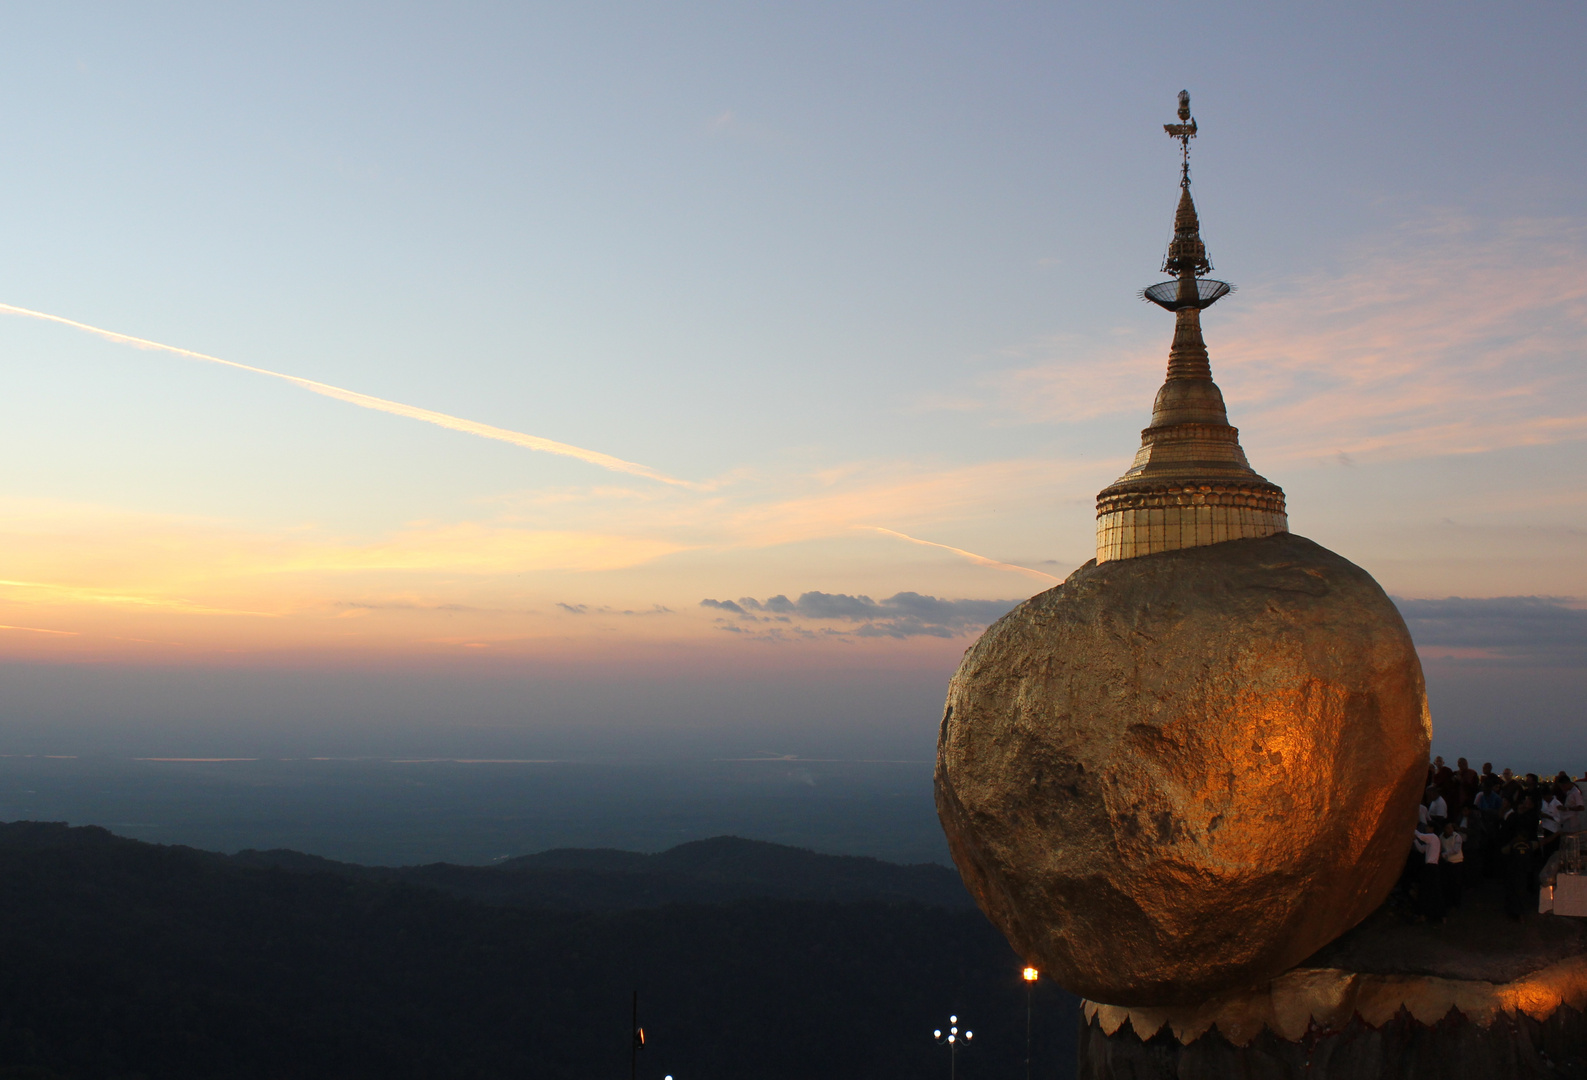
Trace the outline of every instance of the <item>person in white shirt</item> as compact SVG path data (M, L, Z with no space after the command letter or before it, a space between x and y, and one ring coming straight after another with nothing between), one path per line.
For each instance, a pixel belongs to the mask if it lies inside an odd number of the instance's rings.
M1587 808L1587 799L1582 798L1581 784L1571 779L1569 772L1560 772L1560 785L1565 791L1565 815L1560 822L1560 827L1567 833L1581 833L1582 828L1587 828L1587 822L1581 819L1587 816L1584 812Z
M1541 823L1544 832L1551 836L1560 831L1565 811L1564 801L1556 790L1549 789L1544 797L1541 812L1542 816Z
M1444 822L1448 816L1446 800L1438 792L1436 788L1430 788L1428 793L1430 797L1427 806L1428 818L1435 830L1441 830Z
M1443 833L1439 838L1440 848L1440 873L1443 898L1448 907L1460 907L1465 873L1464 854L1463 850L1466 837L1456 827L1453 821L1446 823Z
M1430 923L1442 922L1444 912L1440 866L1441 842L1437 833L1419 826L1413 837L1414 847L1425 857L1418 879L1418 888L1421 911Z

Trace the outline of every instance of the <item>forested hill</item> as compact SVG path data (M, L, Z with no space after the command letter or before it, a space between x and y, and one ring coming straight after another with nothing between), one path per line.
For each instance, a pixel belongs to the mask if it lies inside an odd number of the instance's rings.
M972 903L956 871L934 864L902 866L871 858L827 855L793 847L726 836L683 844L656 855L605 849L562 849L510 859L485 868L443 864L398 868L370 868L284 851L243 851L233 858L242 864L422 885L489 903L591 910L645 907L677 903L721 903L750 898L844 902L864 901L915 902L945 907L969 907Z
M1024 1067L1024 999L1015 955L974 908L882 899L787 899L787 892L723 903L617 904L608 890L597 911L525 905L524 893L491 904L416 883L437 868L381 872L281 853L235 857L126 840L99 829L17 822L0 826L0 1077L87 1080L147 1078L351 1078L620 1077L627 1074L629 995L639 989L648 1042L639 1062L644 1079L946 1076L946 1060L929 1035L953 1011L978 1032L974 1047L957 1062L963 1080L1013 1075ZM653 856L555 853L462 874L547 872L672 877L703 887L717 873L740 889L813 888L822 855L718 840ZM1045 987L1036 996L1038 1072L1064 1076L1073 1064L1074 999ZM869 873L888 890L923 877L916 868L856 865L838 859L841 895L855 898Z

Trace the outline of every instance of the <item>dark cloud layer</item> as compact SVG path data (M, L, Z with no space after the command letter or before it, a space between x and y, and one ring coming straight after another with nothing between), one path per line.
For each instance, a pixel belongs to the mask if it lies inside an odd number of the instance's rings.
M1452 598L1433 600L1394 599L1419 648L1472 650L1480 654L1470 661L1546 666L1587 667L1587 611L1555 597L1515 596L1482 599Z
M567 613L575 615L582 615L590 613L609 615L636 616L663 615L672 614L672 609L658 604L647 610L617 609L605 606L592 609L588 604L570 604L563 602L558 602L555 606Z
M839 632L865 637L905 638L919 636L953 637L983 627L1013 608L1020 600L949 600L907 591L879 601L863 595L831 594L815 591L801 594L796 601L781 594L762 601L747 597L736 600L702 599L701 606L731 613L741 622L791 624L796 621L839 623Z

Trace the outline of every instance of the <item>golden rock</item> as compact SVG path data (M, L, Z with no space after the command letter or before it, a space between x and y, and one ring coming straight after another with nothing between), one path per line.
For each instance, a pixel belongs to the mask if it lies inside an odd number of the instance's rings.
M1218 992L1274 978L1365 918L1384 900L1403 865L1422 787L1431 733L1420 665L1402 618L1367 572L1309 540L1280 533L1089 564L1003 617L968 651L951 683L939 737L935 799L954 859L977 902L1023 956L1068 989L1093 1001L1123 1006L1193 1004Z

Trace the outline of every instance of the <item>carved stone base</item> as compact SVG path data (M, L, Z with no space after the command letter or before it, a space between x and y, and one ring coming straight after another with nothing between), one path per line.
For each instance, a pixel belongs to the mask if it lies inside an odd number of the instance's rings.
M1084 1080L1181 1080L1238 1077L1248 1080L1322 1080L1548 1078L1587 1080L1587 921L1529 910L1518 918L1507 914L1500 882L1489 880L1467 889L1462 906L1436 925L1412 917L1405 897L1399 893L1374 916L1296 968L1263 985L1220 995L1194 1007L1130 1008L1085 1002L1080 1021L1078 1076Z
M1429 1026L1403 1011L1377 1027L1356 1016L1341 1028L1315 1030L1292 1042L1266 1028L1246 1045L1236 1045L1212 1029L1186 1045L1165 1029L1144 1042L1127 1023L1108 1036L1097 1019L1081 1020L1078 1080L1210 1080L1233 1077L1242 1080L1485 1080L1522 1080L1587 1077L1587 1017L1569 1006L1561 1006L1544 1021L1521 1013L1503 1014L1485 1027L1455 1012Z

